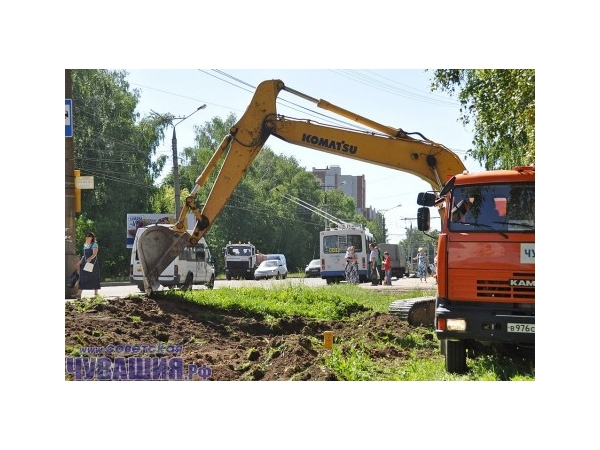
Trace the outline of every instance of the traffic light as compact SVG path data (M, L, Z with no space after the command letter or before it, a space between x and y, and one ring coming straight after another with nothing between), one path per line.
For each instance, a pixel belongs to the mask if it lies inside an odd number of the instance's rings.
M74 190L74 212L76 213L80 213L81 211L81 189L79 189L75 187ZM80 175L80 170L75 169L74 172L74 178L75 176L74 183L76 187L77 185L77 179Z

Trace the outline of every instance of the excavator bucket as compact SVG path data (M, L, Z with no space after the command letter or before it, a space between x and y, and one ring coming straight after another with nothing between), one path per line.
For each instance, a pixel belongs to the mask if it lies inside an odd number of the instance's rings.
M190 234L186 233L180 233L172 230L172 225L166 224L156 224L148 228L140 237L137 244L137 252L139 256L143 271L145 292L149 296L160 288L159 276L189 243Z

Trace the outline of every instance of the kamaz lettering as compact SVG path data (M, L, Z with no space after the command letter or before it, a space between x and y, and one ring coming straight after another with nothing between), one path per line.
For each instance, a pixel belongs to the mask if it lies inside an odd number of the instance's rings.
M516 279L512 280L509 280L509 284L510 286L523 287L535 287L535 280L521 280Z
M345 141L339 141L331 140L313 135L309 135L304 133L302 138L302 142L306 142L312 145L317 146L324 147L340 151L345 153L356 154L357 152L357 146L350 145L345 143Z

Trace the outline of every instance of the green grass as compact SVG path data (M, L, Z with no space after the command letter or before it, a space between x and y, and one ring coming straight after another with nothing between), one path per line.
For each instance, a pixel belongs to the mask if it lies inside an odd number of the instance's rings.
M358 339L348 338L341 342L335 337L333 349L323 355L324 363L341 380L450 381L454 380L471 381L535 380L535 363L523 359L509 358L498 355L478 356L467 360L469 372L463 375L450 374L445 371L444 357L439 351L439 342L432 328L414 327L412 332L400 338L386 331L368 338L368 343ZM318 287L294 286L283 281L279 287L267 289L259 287L239 288L222 288L214 290L170 291L164 295L185 299L208 306L206 314L218 321L218 309L248 315L260 315L263 321L274 328L280 320L294 316L326 321L339 320L356 321L358 328L362 317L375 312L387 313L390 303L401 298L423 297L428 292L416 291L402 295L395 293L373 292L354 285L343 284ZM403 353L403 358L380 357L381 354L394 354ZM312 347L320 348L319 342L315 342Z
M416 291L410 294L400 295L396 293L374 293L354 285L343 284L320 287L310 287L294 285L282 282L280 287L276 288L249 287L245 288L221 288L214 290L195 290L184 292L176 291L164 294L185 297L197 303L220 308L230 311L249 311L255 313L277 317L287 317L296 315L319 320L335 320L346 319L353 314L363 312L387 312L391 302L401 298L411 298L425 295L424 291Z

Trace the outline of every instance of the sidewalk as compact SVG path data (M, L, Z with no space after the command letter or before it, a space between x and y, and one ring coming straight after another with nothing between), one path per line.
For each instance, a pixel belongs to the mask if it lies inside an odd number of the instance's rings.
M428 290L435 291L437 290L436 279L432 277L428 277L426 281L420 281L419 277L413 278L405 278L400 279L392 278L392 285L390 286L384 284L373 286L370 282L362 283L359 286L366 289L375 290L404 290L408 291L417 290Z

